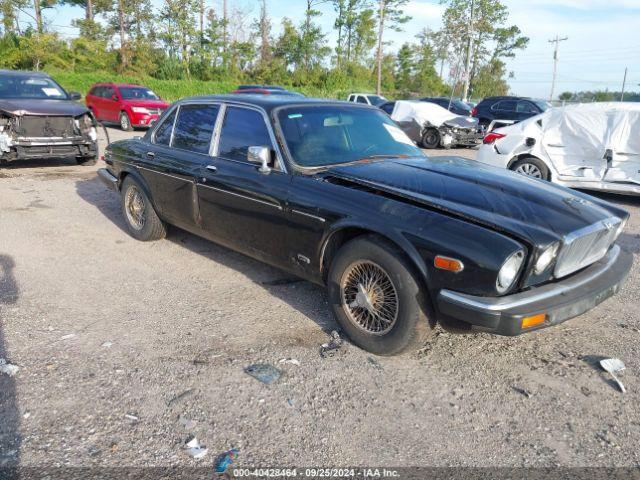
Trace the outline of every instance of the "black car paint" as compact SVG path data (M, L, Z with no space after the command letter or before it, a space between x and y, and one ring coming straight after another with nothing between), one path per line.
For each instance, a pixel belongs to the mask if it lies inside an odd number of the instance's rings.
M448 98L442 97L426 97L420 99L420 101L432 103L436 104L458 115L467 116L471 116L472 108L460 101L454 99L453 101Z
M626 219L627 213L607 203L565 188L459 158L421 159L392 159L313 170L298 168L287 155L275 114L281 106L307 105L315 100L239 95L184 99L178 103L204 102L240 105L261 110L272 125L285 168L262 174L255 165L165 148L167 152L152 142L152 130L144 138L120 141L109 145L106 160L113 175L120 184L126 175L132 175L139 181L161 217L173 224L316 283L323 284L328 266L327 256L334 250L334 243L359 233L373 233L396 245L412 262L429 292L432 305L437 309L436 295L443 289L483 296L498 296L495 286L497 272L506 258L517 250L524 250L529 259L512 291L549 281L551 276L532 276L532 262L543 248L572 231L614 215ZM460 274L438 270L432 265L435 255L451 256L461 260L465 267ZM352 108L376 108L342 102Z
M536 115L543 112L541 108L530 98L526 97L498 96L494 97L487 97L477 104L473 111L473 116L479 119L480 123L486 127L494 120L508 120L516 123ZM508 101L515 101L516 109L512 110L502 110L496 109L497 104ZM517 107L518 102L522 102L531 108L532 112L518 112Z

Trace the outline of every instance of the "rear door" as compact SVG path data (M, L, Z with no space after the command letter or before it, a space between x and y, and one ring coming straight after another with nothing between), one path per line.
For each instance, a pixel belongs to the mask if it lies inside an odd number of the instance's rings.
M218 241L253 256L264 257L274 263L283 265L287 263L285 207L291 176L285 172L284 165L266 114L259 109L250 106L226 105L218 127L219 137L213 159L203 169L197 188L203 227ZM258 171L259 166L246 160L249 146L266 146L271 150L271 173L265 174Z
M117 122L119 119L119 114L120 110L119 105L119 101L115 100L116 96L116 92L114 88L110 86L105 86L103 92L102 97L101 107L102 111L103 119L110 122Z
M151 188L154 201L161 214L174 223L188 227L199 224L197 204L196 181L203 167L211 161L210 155L214 128L220 108L219 104L196 103L178 105L163 121L154 132L146 160L147 164L139 169Z
M501 120L518 120L516 111L517 103L515 100L501 100L495 104L492 108L494 119Z

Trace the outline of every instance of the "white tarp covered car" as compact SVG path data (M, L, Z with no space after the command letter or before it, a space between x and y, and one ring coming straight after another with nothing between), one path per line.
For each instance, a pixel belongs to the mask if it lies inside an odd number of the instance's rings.
M614 103L583 104L554 108L517 124L497 129L487 135L476 159L481 162L508 169L571 187L631 194L640 194L640 103Z
M415 142L426 148L436 148L441 146L447 148L458 146L474 146L480 143L483 137L483 130L476 118L457 115L434 103L417 101L405 101L401 100L396 102L391 117L405 132Z

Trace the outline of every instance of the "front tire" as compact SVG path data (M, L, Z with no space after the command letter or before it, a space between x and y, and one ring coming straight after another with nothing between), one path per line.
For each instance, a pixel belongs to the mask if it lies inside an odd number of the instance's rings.
M529 156L531 157L525 157L513 163L510 168L511 170L524 175L543 180L550 181L550 173L548 167L542 161L535 157Z
M438 130L434 128L429 128L423 133L422 137L421 142L424 148L429 149L435 149L439 147L441 139L440 134Z
M398 249L376 236L358 237L344 245L337 253L331 265L328 277L328 295L332 310L338 322L344 331L357 346L377 355L394 355L424 340L430 330L425 305L426 300L423 292L410 264Z
M123 111L120 114L119 120L120 126L123 131L132 131L133 127L130 119L127 113Z
M126 177L123 183L121 191L121 202L122 210L129 233L135 238L142 241L150 241L162 239L166 236L166 225L158 216L151 202L146 194L140 184L130 177Z

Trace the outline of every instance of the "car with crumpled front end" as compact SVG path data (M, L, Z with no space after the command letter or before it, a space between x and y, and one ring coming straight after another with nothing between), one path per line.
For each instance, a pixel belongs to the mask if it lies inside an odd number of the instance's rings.
M386 114L375 107L326 100L237 94L188 98L175 103L144 137L114 142L105 151L106 168L99 170L100 177L108 187L119 193L123 217L131 236L143 241L164 238L169 223L328 288L328 305L344 332L359 346L377 354L394 354L426 338L436 323L457 329L515 335L554 325L586 312L618 291L631 268L632 256L615 244L629 216L625 211L596 198L457 157L428 158Z
M73 158L80 164L90 165L96 162L98 153L96 123L91 113L76 101L80 99L80 94L75 92L68 93L46 73L38 72L0 70L0 165L18 160L31 159L58 159Z

